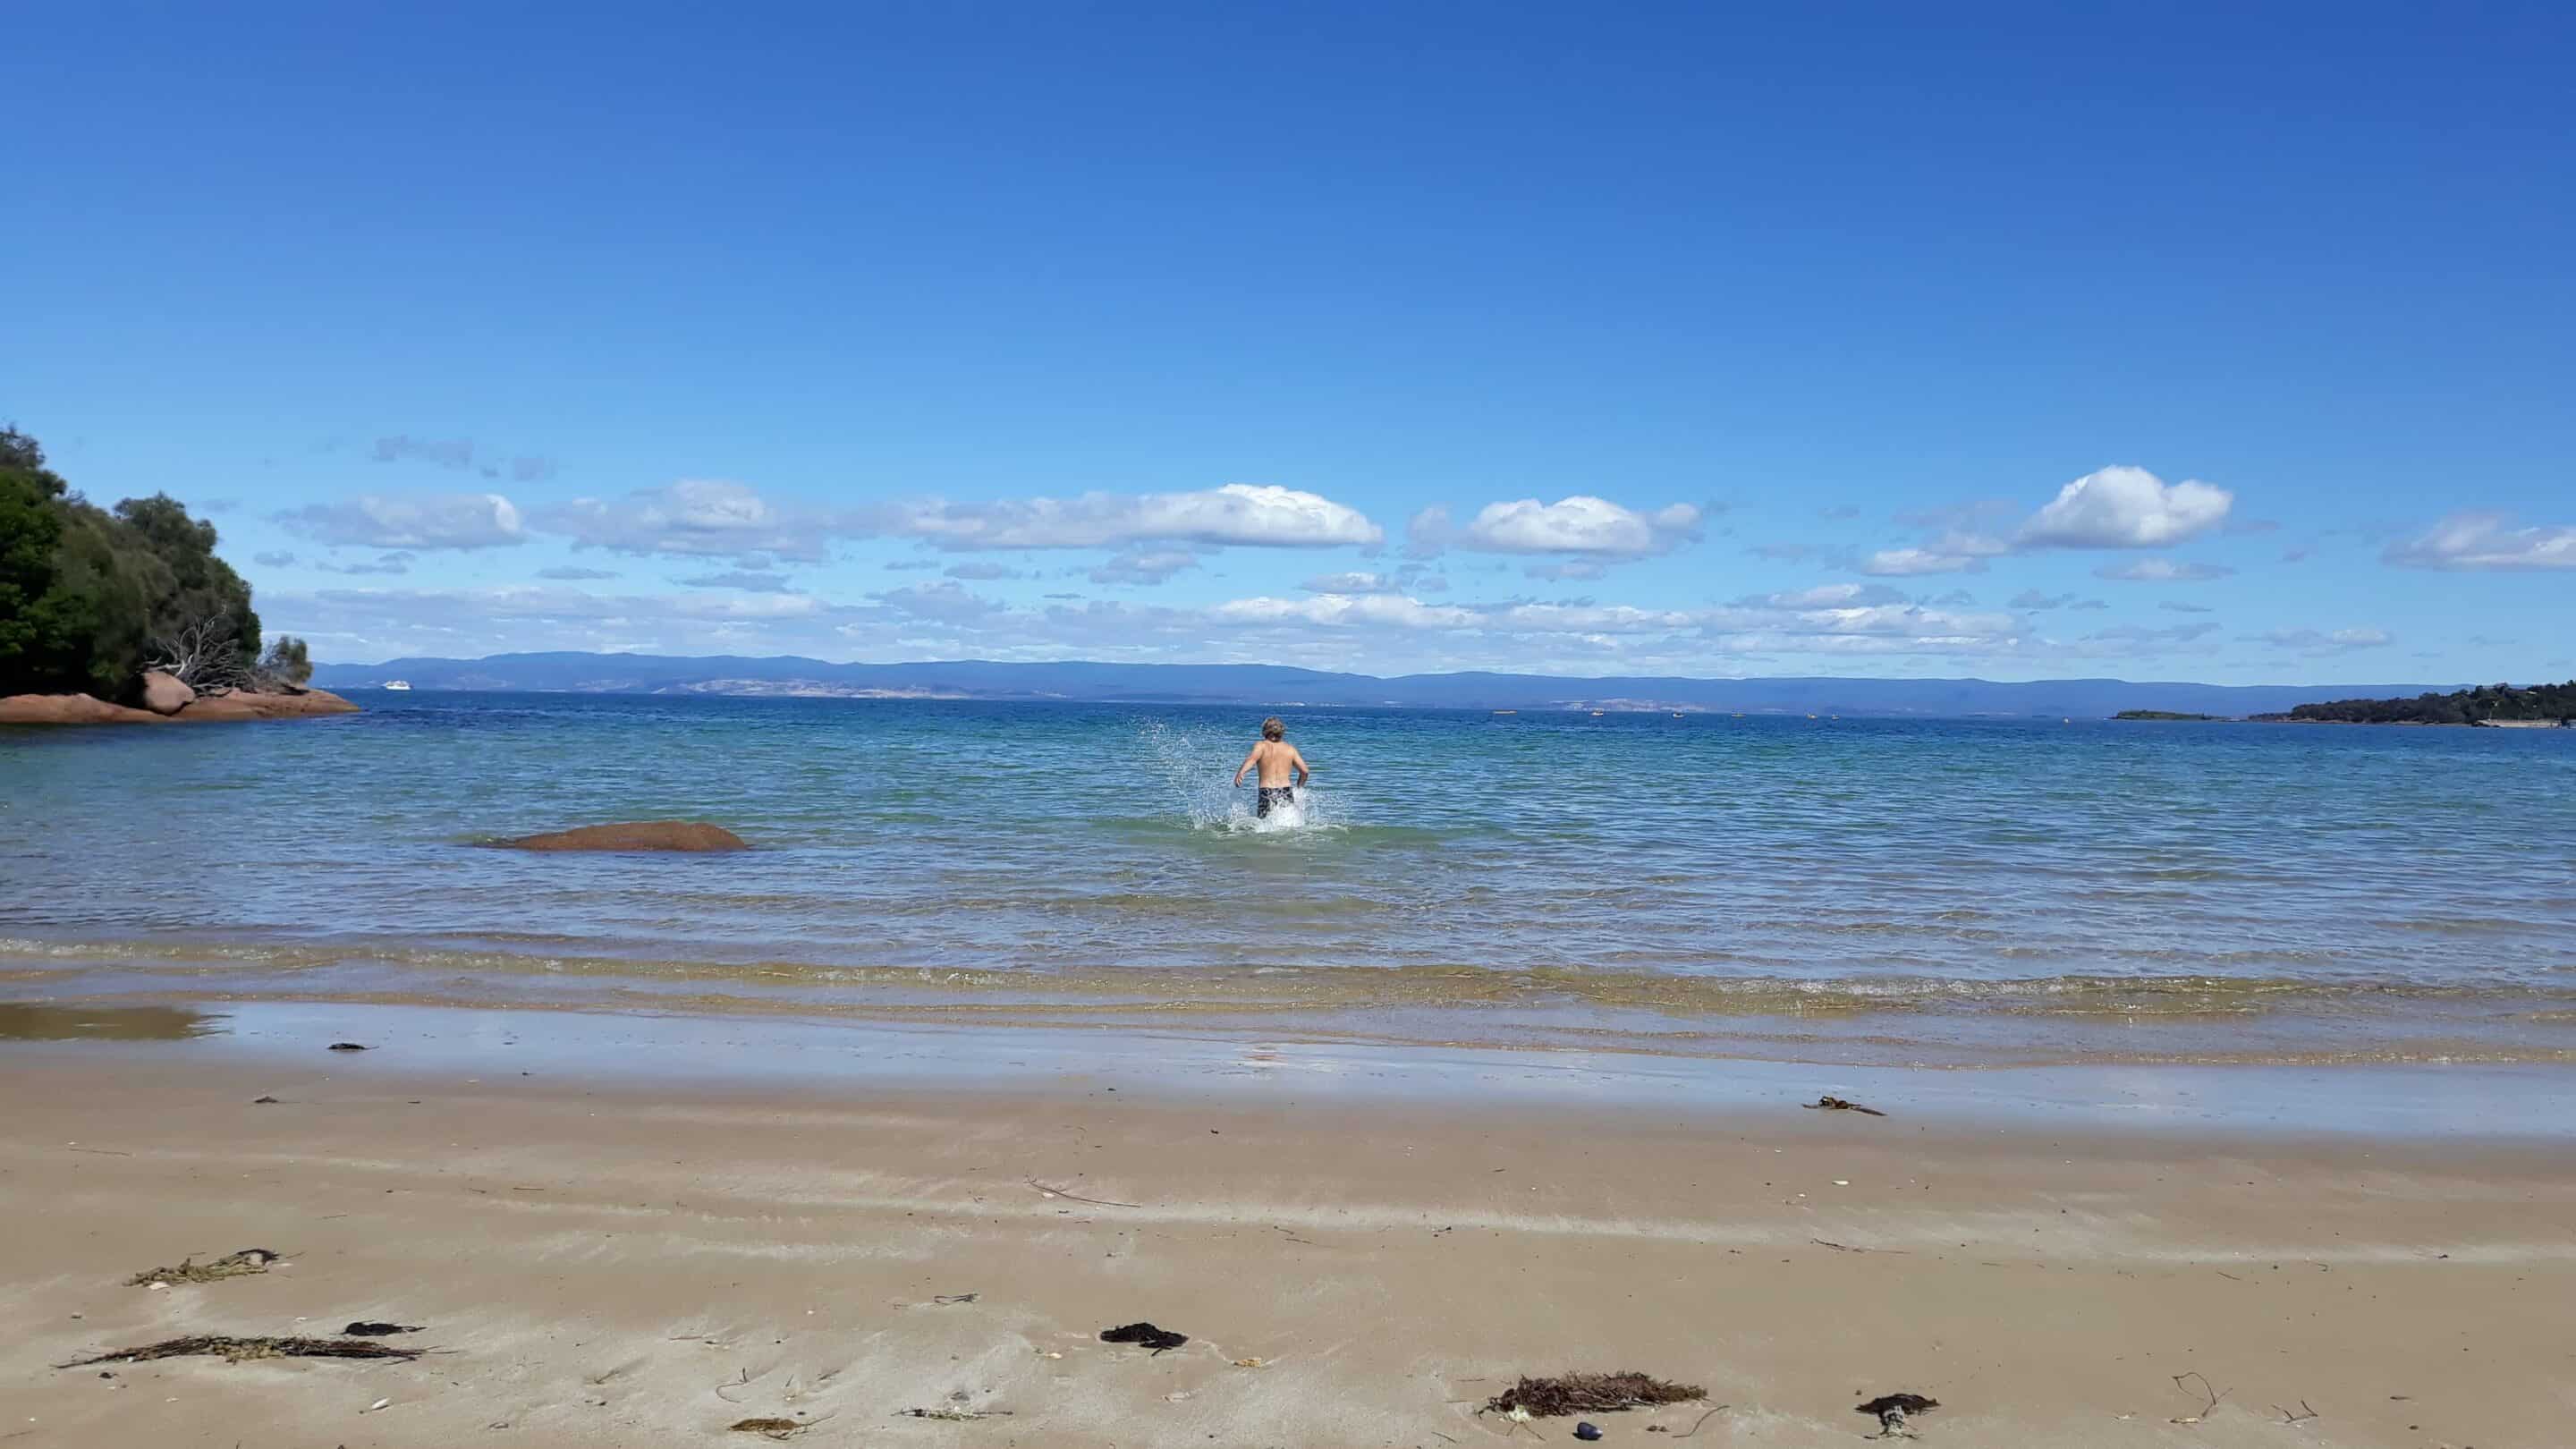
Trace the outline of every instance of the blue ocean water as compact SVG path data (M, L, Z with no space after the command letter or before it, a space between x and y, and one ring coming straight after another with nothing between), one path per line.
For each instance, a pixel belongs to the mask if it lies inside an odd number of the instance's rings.
M1259 711L1144 705L366 692L363 715L279 725L0 731L0 995L182 992L1242 1023L1324 1020L1404 1038L1587 1041L1612 1049L1802 1041L1899 1060L2022 1050L2263 1058L2346 1054L2576 1059L2576 732L1327 709L1285 712L1318 777L1294 826L1255 821L1227 778L1254 737ZM758 849L725 857L533 855L478 847L487 838L600 821L666 816L725 823Z

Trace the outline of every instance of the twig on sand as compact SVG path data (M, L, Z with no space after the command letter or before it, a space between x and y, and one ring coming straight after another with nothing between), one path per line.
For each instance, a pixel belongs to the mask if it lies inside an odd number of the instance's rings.
M747 1387L752 1381L747 1366L738 1372L737 1378L719 1383L712 1391L719 1399L730 1404L737 1404L741 1401L728 1397L724 1391L728 1388Z
M1900 1250L1854 1246L1820 1238L1811 1238L1812 1242L1836 1251L1851 1253L1887 1253L1903 1255L1909 1250Z
M178 1338L118 1350L61 1364L57 1368L73 1368L120 1361L145 1361L184 1356L219 1356L233 1362L286 1357L411 1360L421 1356L423 1350L398 1347L361 1339L325 1339L290 1337L242 1337L206 1335Z
M775 1441L785 1442L836 1416L828 1414L803 1420L780 1417L746 1418L728 1426L730 1431L756 1433Z
M1731 1405L1719 1405L1708 1410L1695 1422L1690 1430L1673 1436L1678 1439L1691 1437L1695 1435L1710 1417L1731 1407Z
M1077 1195L1063 1188L1043 1183L1033 1177L1025 1180L1027 1185L1047 1196L1091 1205L1130 1208L1141 1208L1141 1204L1096 1199Z
M930 1408L914 1408L898 1411L898 1416L949 1422L971 1422L993 1417L1010 1417L1014 1411L994 1409L980 1410L943 1406Z
M2196 1392L2185 1385L2185 1380L2196 1379L2200 1382L2198 1393L2206 1399L2203 1407L2192 1415L2170 1418L2168 1422L2175 1425L2194 1426L2201 1424L2211 1415L2231 1390L2219 1390L2201 1373L2195 1371L2173 1376L2173 1381L2177 1388L2186 1393Z
M2272 1407L2283 1416L2281 1422L2288 1426L2321 1417L2319 1413L2313 1410L2303 1398L2299 1402L2300 1412L2292 1413L2276 1403Z

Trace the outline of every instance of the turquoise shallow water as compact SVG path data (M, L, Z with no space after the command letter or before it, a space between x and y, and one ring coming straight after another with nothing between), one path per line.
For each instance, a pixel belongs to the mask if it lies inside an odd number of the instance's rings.
M1257 712L1153 706L425 694L365 696L362 716L264 727L0 731L0 994L216 992L1012 1014L1205 1014L1242 1025L1333 1013L1395 1038L1626 1040L1669 1050L1764 1039L1882 1057L2023 1050L2258 1059L2348 1055L2569 1059L2576 1044L2576 732L1291 710L1292 735L1321 772L1301 829L1258 829L1225 779L1251 740ZM476 848L483 837L663 815L724 822L759 848L731 858L535 856ZM2118 1029L2145 1018L2177 1024L2148 1041Z

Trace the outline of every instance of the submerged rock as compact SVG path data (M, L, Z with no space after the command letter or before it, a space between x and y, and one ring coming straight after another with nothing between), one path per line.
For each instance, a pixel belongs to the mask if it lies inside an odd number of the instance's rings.
M699 853L736 851L750 848L739 836L721 827L701 822L667 820L605 824L493 841L493 847L545 852L595 851L604 852L650 851Z

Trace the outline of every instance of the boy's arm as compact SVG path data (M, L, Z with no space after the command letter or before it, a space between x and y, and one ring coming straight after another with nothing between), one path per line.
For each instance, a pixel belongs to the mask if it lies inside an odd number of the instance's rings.
M1262 744L1256 743L1238 768L1233 778L1233 786L1239 788L1246 773L1252 770L1259 759L1262 748Z
M1313 772L1303 758L1302 753L1290 746L1291 761L1298 774L1297 782L1301 787L1307 783Z

